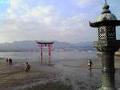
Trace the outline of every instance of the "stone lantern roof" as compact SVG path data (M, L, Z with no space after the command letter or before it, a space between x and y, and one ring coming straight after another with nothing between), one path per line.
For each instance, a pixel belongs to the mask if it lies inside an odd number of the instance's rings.
M117 18L114 14L113 15L109 9L109 5L106 3L108 2L106 2L103 7L103 10L100 16L98 16L95 22L89 22L90 26L93 27L107 26L112 26L110 25L115 26L119 26L120 24L120 20L117 20Z
M106 20L117 20L116 16L110 12L112 11L109 10L109 6L106 2L103 7L103 10L100 16L99 15L96 21L98 22Z

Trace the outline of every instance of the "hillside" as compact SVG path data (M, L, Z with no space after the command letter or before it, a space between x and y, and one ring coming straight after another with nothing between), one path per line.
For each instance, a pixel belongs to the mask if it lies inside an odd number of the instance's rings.
M36 43L35 41L16 41L12 43L4 43L0 44L0 50L1 52L5 51L3 52L7 51L5 52L10 51L19 51L17 52L24 51L38 51L39 49L39 48ZM80 50L78 51L85 50L85 51L88 50L95 50L94 46L93 48L93 43L91 42L84 42L73 44L64 42L60 42L56 41L54 43L54 49L57 50L61 49L68 50Z

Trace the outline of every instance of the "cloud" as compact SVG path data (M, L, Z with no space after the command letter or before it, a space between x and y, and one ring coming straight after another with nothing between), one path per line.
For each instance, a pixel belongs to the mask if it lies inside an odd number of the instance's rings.
M97 0L72 0L75 5L81 10L84 12L84 11L88 12L92 11L91 12L95 11L93 12L97 11L100 11L101 7L102 4L103 6L104 0L103 2L100 0L101 1Z
M54 16L55 19L55 15L54 15L56 12L54 7L49 5L43 6L35 6L33 7L29 5L28 0L10 0L10 6L7 11L7 16L5 16L11 19L19 19L28 21L29 20L38 20L43 21L47 23L52 23L49 21L52 21Z
M74 0L72 1L76 2L77 5L84 6L94 5L99 2L96 0Z
M52 5L43 5L31 6L28 2L28 0L10 0L10 6L7 11L6 15L6 19L3 20L5 21L0 22L0 41L3 42L19 41L24 40L53 40L71 42L76 42L93 40L96 37L92 34L95 33L95 32L91 30L91 32L88 22L89 15L83 13L71 16L65 17ZM85 3L84 1L81 3ZM88 32L90 33L87 33Z
M88 4L92 1L90 0L74 0L79 3L77 4Z

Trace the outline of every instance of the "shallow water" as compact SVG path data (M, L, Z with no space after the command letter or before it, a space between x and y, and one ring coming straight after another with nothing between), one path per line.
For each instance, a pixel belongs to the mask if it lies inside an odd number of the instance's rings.
M61 75L60 79L65 83L69 85L72 85L73 89L74 90L94 90L98 89L101 85L101 70L100 68L96 69L94 69L90 72L87 67L87 61L88 59L92 59L94 64L98 59L98 62L96 63L100 63L99 58L97 56L95 51L91 51L87 52L83 51L84 52L74 51L54 51L52 54L52 58L51 63L54 63L56 68L62 69L61 70ZM11 57L12 58L14 62L23 62L27 61L32 62L40 62L40 53L38 52L2 52L1 51L0 56L4 58L9 57ZM119 88L120 88L120 81L119 77L120 73L120 69L117 69L116 72L116 87ZM48 59L47 52L45 52L44 55L44 63L48 63ZM117 58L118 60L120 59L118 58Z

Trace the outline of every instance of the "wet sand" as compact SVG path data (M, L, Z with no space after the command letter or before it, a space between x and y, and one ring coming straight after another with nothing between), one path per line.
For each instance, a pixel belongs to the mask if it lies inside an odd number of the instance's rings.
M25 72L24 70L24 66L25 68L24 64L17 63L12 65L7 65L7 64L2 62L1 64L0 62L0 89L3 90L20 90L24 89L23 90L29 87L29 88L38 84L44 84L50 81L50 82L54 82L58 80L56 79L60 76L58 76L59 74L59 70L55 68L54 68L53 64L52 66L45 65L41 65L37 63L31 63L31 67L32 65L30 72Z
M101 73L101 61L98 59L97 61L95 58L92 60L94 64L93 67L92 72L89 71L87 65L87 59L82 58L84 59L80 60L75 60L71 59L67 60L61 60L59 63L57 62L51 65L43 64L38 63L40 62L30 62L32 68L30 72L26 72L24 71L24 67L25 67L23 62L20 63L16 62L12 65L7 65L4 61L0 62L0 89L3 90L95 90L100 87ZM119 89L120 82L119 78L120 70L120 58L118 57L117 56L115 62L116 66L117 73L116 76L116 85Z

